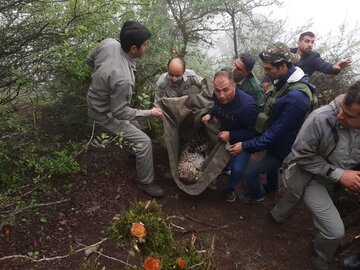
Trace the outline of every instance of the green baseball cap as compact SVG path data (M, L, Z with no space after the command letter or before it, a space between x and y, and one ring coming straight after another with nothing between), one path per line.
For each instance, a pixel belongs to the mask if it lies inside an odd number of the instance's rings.
M285 44L281 42L276 42L272 44L267 46L259 55L259 56L262 60L262 61L270 63L277 63L283 61L291 63L296 63L300 58L300 56L291 52L289 47Z

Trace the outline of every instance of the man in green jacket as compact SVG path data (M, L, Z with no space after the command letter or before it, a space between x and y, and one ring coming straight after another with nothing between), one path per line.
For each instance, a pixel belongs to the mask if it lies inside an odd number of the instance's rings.
M283 163L286 168L283 174L285 186L288 190L284 196L270 212L270 218L281 224L296 207L302 199L311 212L316 231L316 235L313 248L314 252L312 258L315 269L328 269L328 264L331 260L345 232L344 225L338 211L328 193L336 184L355 191L360 191L360 172L358 167L360 162L360 80L348 89L346 95L339 96L328 105L322 107L312 112L304 123L297 137L290 153Z
M240 57L236 59L233 65L233 72L234 80L237 84L237 89L242 91L254 98L260 108L264 105L265 96L265 92L262 87L261 83L256 76L252 71L256 61L255 57L246 53L242 53Z

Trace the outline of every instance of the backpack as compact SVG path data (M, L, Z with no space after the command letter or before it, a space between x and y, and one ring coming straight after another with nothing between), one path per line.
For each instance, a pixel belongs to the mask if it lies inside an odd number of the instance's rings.
M287 83L278 91L275 90L275 88L272 89L267 93L263 111L259 113L256 123L255 128L258 133L263 133L267 127L269 118L270 118L273 107L277 99L283 96L290 90L296 89L304 92L308 97L310 101L311 106L304 119L305 120L309 113L318 107L318 100L315 94L312 92L307 84L299 82L292 83ZM313 87L312 85L309 87Z

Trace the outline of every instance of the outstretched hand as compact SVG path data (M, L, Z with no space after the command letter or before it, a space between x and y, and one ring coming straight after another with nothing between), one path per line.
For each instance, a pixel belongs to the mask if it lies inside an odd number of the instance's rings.
M163 111L159 108L153 107L151 110L151 116L158 117L162 116L163 115Z
M344 59L346 60L342 60L337 63L333 66L335 68L333 69L340 70L341 70L349 66L351 66L352 62L352 60L350 59Z
M340 176L340 180L339 180L342 185L350 189L350 190L359 191L360 191L360 171L349 170L345 170L341 177Z

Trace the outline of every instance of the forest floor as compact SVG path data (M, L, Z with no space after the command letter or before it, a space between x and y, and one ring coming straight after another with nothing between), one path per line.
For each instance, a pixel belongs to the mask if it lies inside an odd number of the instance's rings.
M81 269L85 256L84 252L69 252L96 243L107 237L106 228L110 226L115 215L127 209L132 201L144 201L152 199L137 188L135 182L136 176L135 161L128 158L127 151L114 145L110 145L104 149L91 147L77 158L79 163L86 168L85 172L52 179L49 190L55 190L42 196L40 203L46 204L21 213L15 224L4 226L0 236L0 269ZM251 205L239 202L225 203L223 194L226 176L218 176L216 189L207 189L199 196L191 196L180 190L170 176L168 156L166 150L160 143L154 143L154 158L156 182L166 189L166 196L157 200L161 204L164 216L172 218L172 223L186 230L173 229L174 239L189 239L194 233L200 242L209 243L214 239L215 243L214 255L215 269L228 270L240 269L255 270L302 270L311 269L310 253L313 236L313 227L310 213L302 203L297 210L284 224L275 224L267 218L267 213L283 195L283 190L266 198L263 202ZM128 251L109 240L100 244L101 252L107 256L99 256L99 269L125 269L125 265L118 260L127 261ZM330 269L341 269L339 262L346 253L342 247ZM12 255L29 255L42 261L35 262ZM347 233L351 236L359 227L355 226ZM10 259L3 259L7 256L14 256Z

